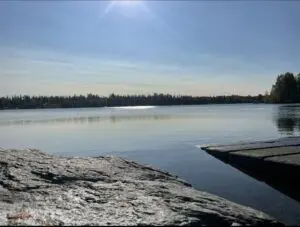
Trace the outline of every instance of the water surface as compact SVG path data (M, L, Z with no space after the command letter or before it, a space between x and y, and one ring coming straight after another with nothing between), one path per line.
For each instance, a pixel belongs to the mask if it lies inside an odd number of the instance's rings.
M65 109L27 110L10 110L0 111L0 146L4 148L36 148L49 153L67 156L84 156L117 155L166 170L187 180L196 188L224 197L238 203L250 206L266 212L286 224L300 224L300 203L279 192L262 182L256 180L207 154L196 146L203 144L214 143L230 143L244 141L274 139L289 135L298 135L300 127L300 106L296 105L233 104L231 105L217 105L123 108L97 108Z

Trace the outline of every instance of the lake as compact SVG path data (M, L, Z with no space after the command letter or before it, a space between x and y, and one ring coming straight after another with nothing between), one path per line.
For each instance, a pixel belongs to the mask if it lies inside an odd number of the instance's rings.
M185 179L192 184L195 188L215 194L235 202L261 210L289 225L296 224L300 225L300 207L299 203L262 182L256 180L228 165L221 162L200 149L198 145L213 143L217 144L256 140L274 139L292 135L299 135L300 125L300 105L233 104L227 105L172 106L156 107L106 108L58 109L24 110L8 110L0 111L0 147L7 148L36 148L49 153L66 156L87 156L116 155L166 170Z

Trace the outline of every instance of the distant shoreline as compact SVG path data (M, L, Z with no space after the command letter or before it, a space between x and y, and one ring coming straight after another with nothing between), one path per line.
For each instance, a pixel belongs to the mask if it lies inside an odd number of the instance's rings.
M158 94L154 93L153 95L118 95L112 94L107 97L89 94L86 96L81 95L67 96L23 96L1 97L0 100L0 110L13 109L31 109L76 108L105 107L122 107L145 106L168 106L191 105L218 104L255 104L268 103L263 95L251 96L240 96L236 95L226 96L204 96L200 97L194 96L185 96L165 94Z
M109 108L128 109L149 109L157 107L185 106L196 106L215 105L232 105L249 104L258 105L260 104L273 105L278 103L269 103L261 102L259 103L216 103L196 104L179 104L167 105L169 104L163 105L156 105L150 106L152 108L146 108L149 107L148 105L123 106L105 106L85 107L45 107L25 108L4 108L0 109L0 111L11 110L33 110L52 109L84 109L103 108ZM135 107L143 107L141 108L133 108ZM297 104L295 103L290 103L293 104Z

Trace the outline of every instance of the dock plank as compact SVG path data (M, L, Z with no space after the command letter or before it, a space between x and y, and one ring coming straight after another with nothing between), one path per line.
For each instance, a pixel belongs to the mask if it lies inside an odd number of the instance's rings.
M293 146L300 146L300 137L286 137L288 138L277 139L279 140L260 141L245 143L241 143L225 145L209 146L201 146L202 149L212 151L226 152L230 152L246 150L252 150L270 148L282 147Z
M283 156L287 155L300 154L300 146L291 146L287 147L279 147L262 149L248 150L237 151L230 153L233 155L237 155L254 157L261 158L266 158L276 156Z
M280 163L288 164L292 165L299 166L299 172L300 170L300 154L295 154L295 155L279 156L272 157L264 159L267 161L270 161Z

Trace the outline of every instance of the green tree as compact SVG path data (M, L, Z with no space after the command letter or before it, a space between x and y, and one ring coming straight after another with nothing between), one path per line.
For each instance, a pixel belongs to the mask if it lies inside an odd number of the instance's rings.
M297 76L296 76L297 90L297 102L300 102L300 74L299 72Z
M293 73L287 72L287 73L279 75L277 78L275 85L272 86L271 95L271 100L276 103L289 103L296 102L297 100L298 95L297 82L295 77Z

